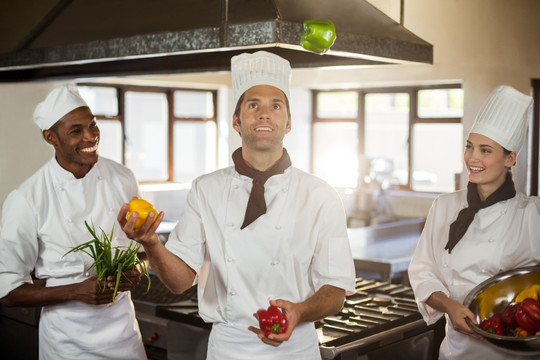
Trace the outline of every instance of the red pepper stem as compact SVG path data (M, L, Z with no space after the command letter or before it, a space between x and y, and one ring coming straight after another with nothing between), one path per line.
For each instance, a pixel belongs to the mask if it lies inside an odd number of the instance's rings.
M279 334L280 326L281 328L280 324L276 323L271 326L271 331L276 334Z

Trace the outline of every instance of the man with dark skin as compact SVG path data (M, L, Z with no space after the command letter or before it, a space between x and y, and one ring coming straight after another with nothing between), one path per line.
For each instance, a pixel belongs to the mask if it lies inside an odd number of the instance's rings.
M86 359L102 358L117 359L128 357L134 359L146 359L129 292L139 283L140 273L137 269L125 272L121 278L115 303L111 306L116 276L108 277L105 283L97 281L96 276L90 276L91 258L79 252L64 256L71 248L89 240L91 236L85 228L85 219L108 230L114 225L115 213L125 201L138 194L137 183L131 171L116 163L98 156L99 130L94 116L74 86L62 86L55 89L36 109L34 120L42 130L43 139L55 149L54 157L6 198L3 208L0 248L3 255L0 261L0 303L4 306L43 306L40 322L39 351L40 359L71 358L81 356ZM114 245L125 245L128 239L121 236L114 240ZM32 275L35 271L35 277L46 281L46 286L34 284Z

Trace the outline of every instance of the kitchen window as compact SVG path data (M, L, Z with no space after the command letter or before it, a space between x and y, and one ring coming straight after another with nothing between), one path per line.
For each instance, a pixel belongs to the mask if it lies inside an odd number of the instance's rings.
M440 85L442 86L365 89L357 90L313 91L314 117L312 129L312 171L337 187L357 187L375 183L383 189L402 189L426 192L447 192L455 190L457 174L461 174L463 145L461 118L463 114L463 91L460 85Z
M195 177L217 169L217 153L216 90L166 88L92 84L78 84L79 90L96 117L101 133L99 154L124 164L133 171L138 180L142 182L167 182L190 183Z

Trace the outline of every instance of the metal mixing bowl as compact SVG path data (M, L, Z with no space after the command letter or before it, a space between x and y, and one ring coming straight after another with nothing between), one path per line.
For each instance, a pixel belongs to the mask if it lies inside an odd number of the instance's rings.
M540 266L534 266L532 267L524 267L515 269L501 273L481 283L472 290L467 296L464 301L464 305L468 307L476 316L476 320L479 324L486 318L497 312L502 312L507 305L513 301L518 293L529 286L536 284L540 284ZM540 355L540 336L514 337L496 335L485 331L468 319L466 320L471 329L485 338L489 343L506 352L514 354L536 356Z

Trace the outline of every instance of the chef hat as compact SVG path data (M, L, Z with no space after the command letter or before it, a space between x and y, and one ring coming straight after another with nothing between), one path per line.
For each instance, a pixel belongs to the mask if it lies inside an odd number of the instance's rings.
M283 91L289 101L290 100L289 87L291 72L291 68L288 61L275 54L264 51L260 51L253 53L245 53L232 57L231 62L232 82L234 101L235 106L239 99L245 91L254 86L259 85L271 85Z
M67 84L58 87L51 91L44 101L38 104L34 112L34 122L39 126L41 130L45 130L51 127L66 114L79 107L88 107L87 103L81 97L75 85L71 84Z
M519 152L525 140L532 109L533 99L509 86L499 86L491 93L479 112L470 133L475 133L483 135L495 141L507 150L512 151Z

